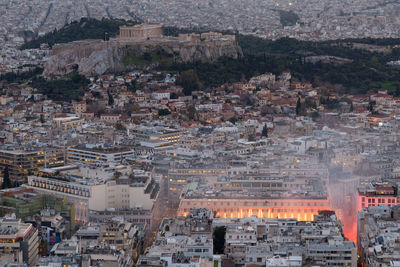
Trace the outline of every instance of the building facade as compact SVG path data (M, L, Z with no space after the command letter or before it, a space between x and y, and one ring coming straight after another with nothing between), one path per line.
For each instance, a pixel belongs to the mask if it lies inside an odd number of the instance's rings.
M312 221L315 215L318 215L318 211L328 210L332 210L330 198L288 198L284 199L278 198L271 198L267 199L263 198L242 198L239 196L236 198L216 198L210 195L203 198L185 198L181 200L178 210L178 216L185 216L189 214L190 209L195 208L203 208L212 210L217 217L226 218L241 218L255 216L259 218L279 218L286 219L293 218L302 221Z
M388 182L362 182L357 192L358 193L357 210L360 211L365 207L378 206L383 205L387 205L391 207L398 204L397 191L396 187Z
M78 223L86 223L89 219L90 211L93 211L92 218L100 220L105 218L107 214L97 213L99 212L123 210L129 211L130 209L139 210L152 210L159 189L150 178L147 183L135 185L117 184L115 180L104 182L97 182L89 183L84 180L72 182L51 178L47 178L35 176L29 176L27 187L39 192L64 197L69 201L74 204L75 210L75 221ZM142 219L147 218L145 213L136 213ZM131 215L135 215L133 211Z
M141 25L129 26L121 26L120 29L120 38L122 39L143 38L154 38L161 37L163 36L162 29L162 25L160 24L153 25L145 24L139 24Z
M72 147L67 149L67 162L73 164L91 165L112 164L118 164L122 162L126 157L130 157L134 156L134 151L126 147L122 148L106 148L86 146L82 146L80 147Z
M11 255L12 261L13 262L25 263L29 266L34 266L38 258L38 250L39 244L38 231L32 224L28 223L22 223L20 219L16 219L15 215L10 215L0 219L0 255Z
M39 150L30 151L18 150L0 150L0 168L2 172L6 166L8 166L10 179L20 181L24 181L29 174L34 174L39 172L43 168L49 168L53 167L62 166L65 164L65 155L63 149L53 148L55 149Z
M159 127L142 126L138 126L128 131L134 136L137 143L144 147L152 149L153 151L158 150L163 150L168 149L180 142L181 134L179 130L158 126Z

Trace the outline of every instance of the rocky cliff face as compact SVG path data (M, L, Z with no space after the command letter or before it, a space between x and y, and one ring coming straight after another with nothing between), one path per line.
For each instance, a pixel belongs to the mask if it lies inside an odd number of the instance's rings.
M52 55L46 63L44 74L48 76L55 75L63 75L77 68L80 73L86 75L100 75L106 73L115 73L130 70L138 67L137 62L126 60L126 58L140 58L145 53L156 53L168 56L178 62L209 61L214 61L223 56L235 58L242 56L242 51L235 41L227 40L211 41L195 43L189 42L184 42L170 38L154 40L146 40L122 41L117 39L106 42L98 40L88 40L59 45L53 47ZM155 64L158 59L153 59Z

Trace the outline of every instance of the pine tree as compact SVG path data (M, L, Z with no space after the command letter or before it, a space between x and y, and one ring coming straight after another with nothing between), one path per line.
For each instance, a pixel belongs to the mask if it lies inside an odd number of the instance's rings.
M11 182L9 178L9 169L8 165L7 165L4 170L3 173L3 178L2 189L10 188L11 186Z
M296 115L299 115L301 108L301 100L302 99L298 98L296 106Z
M266 123L263 128L261 136L264 137L268 138L268 129Z
M395 97L400 97L400 87L397 87L394 94Z
M376 104L376 102L374 101L370 101L368 105L368 109L372 114L374 111L374 107Z
M107 91L108 97L108 105L111 106L114 104L114 100L112 95L109 90Z

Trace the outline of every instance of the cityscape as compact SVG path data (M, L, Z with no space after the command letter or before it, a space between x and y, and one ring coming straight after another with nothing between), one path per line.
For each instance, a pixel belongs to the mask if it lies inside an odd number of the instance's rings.
M9 267L107 267L294 267L339 266L400 267L400 3L396 0L303 0L212 0L204 1L178 0L65 0L0 0L0 266Z

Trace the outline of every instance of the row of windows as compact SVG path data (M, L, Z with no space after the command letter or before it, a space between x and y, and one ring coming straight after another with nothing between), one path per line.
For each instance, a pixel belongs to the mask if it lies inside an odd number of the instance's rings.
M263 258L258 257L257 256L256 261L259 263L263 262ZM253 262L253 258L251 257L249 257L248 260L249 262Z
M241 235L243 236L236 235L236 239L238 240L239 239L244 239L242 238L247 239L253 240L252 239L254 238L250 235L251 236L244 235L246 236ZM232 235L229 235L229 238L232 239Z
M205 248L207 249L195 248L197 249L190 248L186 251L191 252L195 252L199 253L204 252L209 252L209 249Z
M232 183L230 186L233 187L282 187L282 183ZM227 185L228 187L230 185L228 183Z
M263 214L267 214L268 212L273 213L282 213L280 212L289 213L293 213L297 215L299 213L315 213L319 211L319 209L273 209L275 208L269 209L240 209L242 210L230 208L232 209L223 209L217 208L219 209L214 209L214 211L219 212L234 212L241 213L241 212L245 214L247 213L258 214L258 212L262 212ZM191 210L184 207L183 211L185 212L189 212Z
M396 203L396 200L395 199L379 198L378 197L377 202L375 198L368 198L368 202L369 204L374 203L385 204L383 203L394 203L392 204ZM363 196L362 201L362 203L365 203L365 199ZM386 201L387 199L387 202Z
M318 251L312 250L311 249L310 254L351 254L351 250L339 251L334 250L330 251Z
M81 196L89 197L89 192L84 190L67 186L67 187L61 184L55 184L43 183L35 181L31 181L29 184L32 186L41 188L48 189L53 191L57 191L70 194Z
M226 174L226 171L224 170L172 170L171 173L180 174L189 174L193 175L200 174Z
M213 202L211 201L206 202L202 201L187 201L183 204L186 206L198 206L202 207L207 206L214 206L218 207L223 206L236 206L241 207L245 206L252 207L273 206L277 207L280 206L284 207L293 206L295 207L300 206L306 207L319 206L323 206L327 204L325 203L311 202L275 202L269 203L264 201L262 202L240 202L228 200L228 201L224 202L218 201Z
M362 203L361 207L368 207L375 206L379 206L379 204L375 204L371 203L373 204L368 204ZM392 207L392 204L386 204L390 207Z

